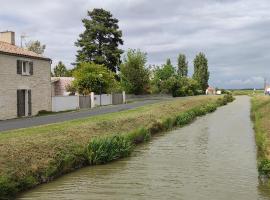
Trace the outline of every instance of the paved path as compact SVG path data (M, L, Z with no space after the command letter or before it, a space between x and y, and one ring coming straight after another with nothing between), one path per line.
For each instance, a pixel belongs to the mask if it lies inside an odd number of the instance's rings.
M159 100L155 99L157 100L147 100L128 104L124 104L118 105L108 106L85 110L70 112L51 115L42 116L26 118L15 119L0 121L0 131L4 131L22 128L25 128L35 126L48 124L66 121L71 120L93 116L100 115L108 113L112 113L135 108L145 105L150 104L156 103L162 101L169 100L171 99Z

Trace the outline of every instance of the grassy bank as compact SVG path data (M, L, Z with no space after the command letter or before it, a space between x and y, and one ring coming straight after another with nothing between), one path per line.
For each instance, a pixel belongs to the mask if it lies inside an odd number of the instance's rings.
M252 90L248 90L249 89L245 90L230 90L231 93L235 96L244 95L253 96L259 94L263 95L264 94L264 90L254 90L256 91Z
M257 146L258 152L257 151L258 159L258 166L259 174L262 176L270 177L270 123L270 97L268 96L255 96L252 100L252 106L251 115L252 119L254 122L255 138Z
M50 181L61 175L82 167L86 165L103 164L129 155L136 144L149 140L153 134L171 129L175 126L182 126L189 123L197 117L213 111L219 106L224 105L232 100L232 96L225 96L219 99L215 96L202 96L183 99L181 99L149 105L132 110L92 117L55 124L5 132L0 134L0 199L5 197L10 198L19 192L33 187L39 184Z

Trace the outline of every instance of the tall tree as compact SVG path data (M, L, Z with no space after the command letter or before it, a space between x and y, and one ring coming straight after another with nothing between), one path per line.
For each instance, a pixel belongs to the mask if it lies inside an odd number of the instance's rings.
M208 61L204 53L200 53L195 57L194 62L194 70L193 79L197 81L199 85L201 90L205 91L207 89L208 85L209 76L210 74L208 70Z
M56 65L54 69L54 74L52 74L56 77L67 77L71 76L70 71L69 73L69 69L68 71L66 67L60 60L57 65Z
M143 94L148 93L150 85L150 72L146 67L147 57L146 53L142 52L139 50L128 50L123 62L120 67L120 72L121 82L123 86L127 93L138 94Z
M29 41L27 44L26 42L26 46L27 50L32 51L38 54L43 54L46 48L46 45L42 45L40 41L36 40L37 41Z
M96 8L91 11L88 11L88 18L84 18L82 21L86 30L81 34L80 34L79 38L75 44L79 49L77 53L77 62L93 62L97 64L104 65L109 69L114 72L116 72L120 63L120 58L123 51L117 47L123 44L122 36L122 32L119 28L118 23L118 19L114 18L110 12L103 9L98 9Z
M178 59L178 68L177 72L180 77L187 77L188 73L188 62L186 60L186 56L183 54L179 54Z
M168 59L166 60L166 64L164 64L160 69L159 67L156 71L156 75L155 73L156 78L160 79L161 80L166 80L173 76L175 73L175 69L171 63L171 61L172 60Z

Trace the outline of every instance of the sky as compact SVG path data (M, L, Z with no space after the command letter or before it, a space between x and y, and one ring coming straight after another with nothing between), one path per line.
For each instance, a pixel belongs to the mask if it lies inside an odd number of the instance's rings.
M123 33L124 45L120 48L124 50L133 49L140 49L148 54L148 64L162 65L169 57L176 66L178 53L182 53L187 56L189 63L189 75L192 76L193 70L193 58L200 52L204 52L208 59L211 86L222 88L263 88L264 78L270 79L270 0L264 0L138 0L12 0L0 0L0 31L10 30L16 32L16 43L20 46L20 35L24 34L28 36L24 42L31 40L37 40L46 45L45 55L53 59L53 66L59 61L63 61L69 69L76 58L77 49L74 44L84 29L81 19L86 17L87 11L96 8L103 8L111 12L115 18L119 19L119 26Z

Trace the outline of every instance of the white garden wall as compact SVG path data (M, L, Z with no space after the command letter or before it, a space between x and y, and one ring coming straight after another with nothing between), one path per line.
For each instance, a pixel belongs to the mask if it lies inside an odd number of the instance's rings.
M101 97L101 105L111 105L112 103L112 95L110 94L102 94ZM99 106L100 104L100 95L94 95L94 104L95 106Z
M79 107L79 96L54 96L56 97L52 97L52 111L55 112L70 110L78 109Z

